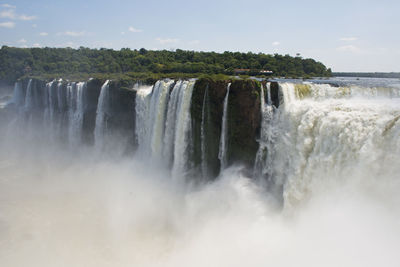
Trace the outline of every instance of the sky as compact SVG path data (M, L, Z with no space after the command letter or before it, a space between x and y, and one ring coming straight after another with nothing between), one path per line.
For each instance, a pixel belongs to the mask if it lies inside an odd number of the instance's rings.
M97 0L57 0L0 0L0 45L20 47L59 47L122 48L158 50L162 49L173 50L178 48L187 50L220 52L227 51L274 53L294 55L298 53L304 58L313 58L323 63L334 71L381 72L400 72L400 0L382 0L378 1L362 0L332 1L324 0L282 1L258 0L217 0L187 1L179 0L159 1L153 0L139 1L115 0L111 1Z

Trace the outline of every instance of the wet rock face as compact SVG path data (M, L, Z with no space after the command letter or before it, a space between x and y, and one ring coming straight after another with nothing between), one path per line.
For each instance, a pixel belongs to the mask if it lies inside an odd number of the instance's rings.
M271 82L270 84L271 100L273 105L277 108L279 108L280 102L283 97L282 95L281 97L281 91L280 91L278 82Z
M135 111L135 107L136 91L132 89L128 89L132 86L126 87L120 82L110 82L110 113L107 122L111 134L117 138L121 139L124 138L127 140L127 149L133 149L137 145L135 142L135 120L136 116Z
M218 157L223 111L223 104L227 89L228 81L215 81L207 79L199 79L196 83L193 91L191 108L193 141L192 149L193 155L192 161L197 172L200 173L200 166L202 159L201 152L201 128L203 113L203 103L205 103L204 112L204 116L205 120L204 125L205 152L208 169L208 175L211 177L215 177L219 174L220 164ZM207 91L206 100L204 98Z
M231 84L228 105L228 119L227 123L228 133L228 149L227 153L228 165L235 163L244 164L247 168L252 168L258 147L257 139L260 131L260 94L261 86L258 82L251 80L233 80ZM218 158L219 146L223 113L223 105L226 94L229 81L215 81L207 79L199 79L195 85L192 100L191 112L192 120L193 148L192 146L193 158L193 163L197 172L200 172L200 166L202 158L201 153L201 131L202 117L204 117L205 141L206 158L209 171L209 176L215 177L219 174L220 168L220 162ZM203 102L206 106L203 110ZM205 97L207 91L207 97Z
M94 133L96 118L96 114L98 102L101 87L104 81L97 79L92 79L87 82L87 90L84 91L83 97L85 105L84 104L83 126L82 125L83 133L83 142L87 144L94 144Z
M253 80L237 80L232 82L230 89L228 112L228 164L236 163L236 162L245 164L246 167L252 168L254 164L254 158L258 149L257 139L259 135L261 114L260 107L260 95L261 85L257 82Z

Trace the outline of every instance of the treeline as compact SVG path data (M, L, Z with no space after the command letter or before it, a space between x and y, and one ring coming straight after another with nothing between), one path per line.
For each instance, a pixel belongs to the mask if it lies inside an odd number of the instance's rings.
M400 78L400 73L398 72L335 72L331 74L333 75L331 76L338 77L347 77L374 78Z
M164 74L173 73L221 74L230 75L236 74L235 69L248 69L245 74L256 75L262 70L273 71L273 76L296 77L331 76L331 70L326 68L323 64L312 59L304 59L300 57L292 57L288 55L254 53L226 52L222 53L186 51L178 49L174 51L153 51L144 49L134 50L126 48L120 50L106 49L93 49L81 47L79 49L65 48L19 48L3 46L0 50L0 80L12 82L25 75L60 74L89 73L160 73Z

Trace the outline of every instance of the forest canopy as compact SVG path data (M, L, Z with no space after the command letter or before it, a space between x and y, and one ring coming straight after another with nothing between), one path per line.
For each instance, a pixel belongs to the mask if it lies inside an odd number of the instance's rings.
M212 52L203 52L187 51L178 49L174 51L162 50L155 51L143 49L133 50L126 48L120 50L106 49L93 49L82 47L78 49L68 48L19 48L4 46L0 50L0 80L10 82L10 83L25 75L58 74L56 75L103 73L155 73L166 74L171 73L194 74L218 74L235 75L241 68L242 74L253 75L261 75L260 71L271 71L273 76L296 77L331 76L331 70L326 68L323 64L312 59L304 59L299 56L293 57L289 55L255 53L227 52L220 53Z

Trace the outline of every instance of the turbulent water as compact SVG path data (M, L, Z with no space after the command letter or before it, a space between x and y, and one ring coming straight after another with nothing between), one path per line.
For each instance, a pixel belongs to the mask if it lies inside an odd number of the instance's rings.
M136 124L136 138L139 146L135 155L98 158L98 149L77 150L60 140L60 131L66 131L68 143L79 144L82 133L85 83L67 83L64 95L58 80L47 84L45 98L40 100L44 112L39 114L35 110L38 101L31 81L25 92L17 82L11 104L16 106L15 115L4 125L8 130L1 138L0 163L0 265L9 267L32 266L237 266L398 266L400 241L400 138L400 100L397 88L347 86L335 87L328 84L279 82L283 98L279 109L272 106L269 83L262 92L260 148L256 156L255 176L268 178L268 186L261 180L246 176L241 166L229 166L215 181L193 185L188 177L191 123L189 110L195 81L176 81L164 80L152 86L140 86L137 90L136 102L132 109ZM99 99L95 130L104 129L107 97L103 89ZM270 192L271 185L282 193L282 201ZM69 110L64 116L60 110L64 106ZM203 122L207 111L204 107L201 114ZM102 139L96 138L94 146L98 146ZM206 92L201 103L208 102Z

